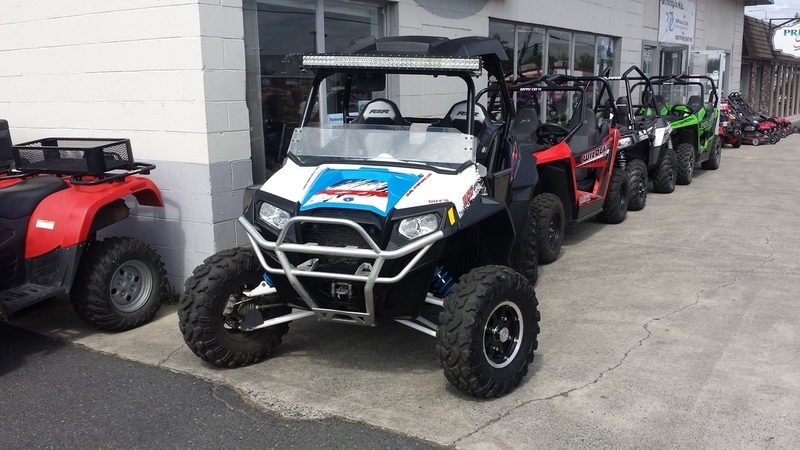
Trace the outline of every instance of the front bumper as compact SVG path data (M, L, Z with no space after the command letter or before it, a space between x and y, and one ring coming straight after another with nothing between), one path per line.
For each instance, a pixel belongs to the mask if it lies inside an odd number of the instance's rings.
M383 284L387 285L399 283L414 269L433 246L444 238L444 233L440 230L414 240L403 246L393 250L382 250L362 227L356 222L345 219L323 217L295 216L288 221L274 242L265 239L246 218L240 217L239 222L245 230L261 265L268 273L285 276L298 295L320 321L352 323L361 325L372 326L376 325L376 286ZM286 241L287 233L295 223L311 223L344 226L353 228L370 248L336 247L313 244L297 244ZM302 278L330 279L332 283L363 283L364 304L362 310L357 311L327 308L319 305L303 284ZM353 274L319 270L318 266L319 256L356 258L371 260L371 263L362 263ZM381 270L387 261L394 261L407 257L411 257L394 276L381 276ZM308 259L297 265L292 264L287 254L309 255ZM265 251L274 253L280 267L270 266ZM420 303L425 302L422 296Z

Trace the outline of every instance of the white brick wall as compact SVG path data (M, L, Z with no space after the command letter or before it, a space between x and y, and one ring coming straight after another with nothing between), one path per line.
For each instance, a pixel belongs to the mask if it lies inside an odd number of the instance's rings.
M128 201L133 217L103 231L104 235L124 234L137 237L153 245L164 258L172 285L178 288L196 265L213 252L237 244L234 220L241 214L242 190L251 183L250 163L249 122L244 89L245 70L241 0L105 0L101 2L50 0L4 0L0 22L0 117L8 119L15 143L50 136L130 137L136 159L158 164L151 176L163 192L165 208L139 207L133 198Z

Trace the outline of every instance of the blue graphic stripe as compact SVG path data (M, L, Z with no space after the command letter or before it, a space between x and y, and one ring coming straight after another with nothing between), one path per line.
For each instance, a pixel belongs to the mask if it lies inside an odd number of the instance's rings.
M366 167L357 169L324 169L311 185L302 200L300 210L305 211L319 208L330 207L370 211L384 217L391 211L404 195L418 182L423 175L392 172L388 169ZM373 205L358 202L368 197L360 197L356 195L344 195L322 202L307 204L313 196L343 182L382 182L388 185L388 193L386 211L382 210Z

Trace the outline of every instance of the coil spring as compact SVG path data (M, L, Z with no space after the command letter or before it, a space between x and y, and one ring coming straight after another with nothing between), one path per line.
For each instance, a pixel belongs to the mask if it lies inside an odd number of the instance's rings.
M436 270L432 281L434 293L438 294L441 298L445 298L451 294L455 282L453 278L445 268L441 264Z

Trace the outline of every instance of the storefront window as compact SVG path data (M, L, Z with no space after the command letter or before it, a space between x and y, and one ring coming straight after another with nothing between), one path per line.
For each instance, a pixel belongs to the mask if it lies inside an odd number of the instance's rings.
M314 74L300 72L301 54L306 53L343 51L357 38L369 36L384 37L384 8L377 5L346 0L324 0L324 25L318 30L317 15L318 0L243 0L247 74L247 103L250 110L251 134L251 148L254 164L254 181L259 182L265 180L269 170L282 161L294 129L299 124L311 83ZM335 86L328 86L329 95L333 96L327 109L333 113L341 103L336 101ZM317 33L324 34L324 48L317 48Z
M572 33L568 32L552 30L548 32L549 41L548 46L548 65L547 69L549 74L567 74L570 69L570 65L571 43Z
M614 43L613 39L606 37L598 37L597 42L598 74L603 74L608 70L608 75L613 75L613 67L615 50L614 49Z
M595 75L595 35L575 34L574 55L573 76Z
M651 45L644 45L642 55L642 70L646 76L652 76L657 75L656 58L657 46Z

